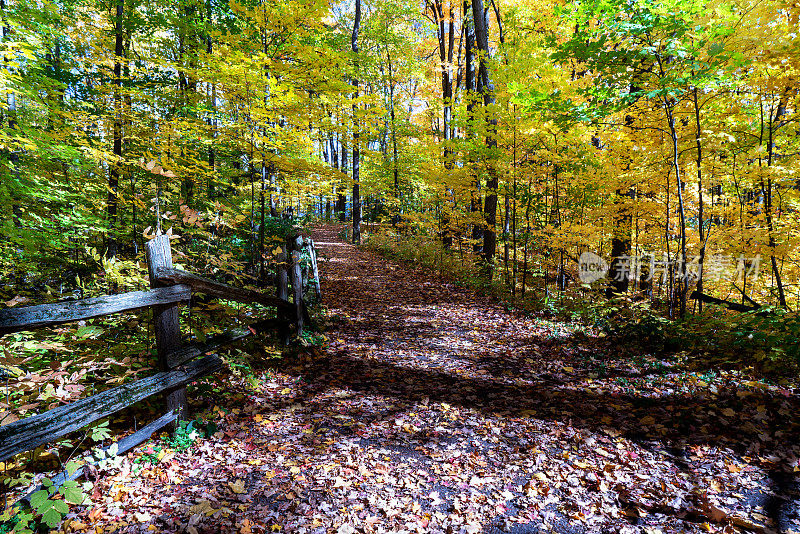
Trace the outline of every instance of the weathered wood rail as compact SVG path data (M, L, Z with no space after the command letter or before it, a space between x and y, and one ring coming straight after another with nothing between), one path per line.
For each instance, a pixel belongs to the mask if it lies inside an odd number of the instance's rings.
M293 236L288 240L276 281L277 297L255 291L233 287L173 267L169 238L163 234L151 240L146 247L151 289L87 299L0 310L0 335L100 317L122 312L152 308L159 370L151 376L109 389L97 394L0 427L0 462L58 439L147 398L160 394L164 396L168 412L137 432L121 441L118 455L131 449L165 426L180 419L186 408L186 386L201 377L217 371L223 364L219 357L206 355L230 343L267 330L276 330L284 341L288 340L293 326L296 335L301 336L305 325L309 323L304 290L312 275L314 288L319 299L319 281L313 242L301 236ZM179 305L189 301L193 292L240 302L256 303L277 309L277 317L252 324L244 329L230 331L210 337L204 343L182 343L179 318ZM304 268L301 260L304 253L311 257L310 268ZM290 281L292 288L293 301L288 298Z
M126 311L132 311L162 304L170 304L188 301L191 296L191 287L184 285L175 285L147 291L139 291L80 300L0 310L0 335L100 317Z

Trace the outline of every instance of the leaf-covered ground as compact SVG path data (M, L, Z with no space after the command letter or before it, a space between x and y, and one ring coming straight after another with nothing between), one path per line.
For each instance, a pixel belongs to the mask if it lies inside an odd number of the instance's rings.
M305 356L285 359L259 382L230 379L228 393L216 397L219 431L187 452L163 456L160 462L132 477L130 459L145 453L146 445L134 452L115 476L102 479L95 488L94 504L70 519L66 528L73 531L166 532L287 532L310 533L395 532L495 533L572 532L796 532L798 527L798 398L796 391L752 381L735 372L686 371L674 361L632 351L580 332L577 327L518 314L418 269L394 263L341 242L336 227L322 227L315 236L322 258L323 294L330 314L327 345Z

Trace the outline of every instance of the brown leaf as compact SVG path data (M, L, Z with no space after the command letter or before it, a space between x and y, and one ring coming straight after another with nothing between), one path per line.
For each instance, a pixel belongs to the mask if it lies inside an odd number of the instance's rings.
M235 482L228 482L228 485L231 490L232 491L237 494L242 494L246 493L246 487L244 481L238 478Z
M19 304L23 304L29 302L29 298L22 296L18 295L13 298L9 300L4 302L5 306L11 307L15 306Z

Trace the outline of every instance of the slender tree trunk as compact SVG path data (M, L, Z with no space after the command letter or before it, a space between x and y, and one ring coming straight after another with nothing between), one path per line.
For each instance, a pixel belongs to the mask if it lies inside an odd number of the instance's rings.
M197 14L195 0L181 0L182 18L179 37L180 41L179 48L181 67L179 74L179 82L185 111L183 115L187 118L195 118L193 111L197 89L197 79L194 71L196 67L198 46L198 36L195 24ZM191 208L195 205L195 185L193 176L188 174L183 177L182 184L182 194L185 204Z
M331 164L334 169L339 169L339 156L336 142L335 135L331 134L329 141L329 145ZM334 200L331 207L331 201L329 198L328 203L328 218L330 218L332 212L334 219L338 211L338 203ZM337 187L333 184L331 195L336 200Z
M698 97L698 88L694 87L692 93L694 107L695 129L696 155L698 199L698 225L700 245L698 264L698 278L696 284L696 290L699 294L703 294L703 270L706 246L705 236L704 221L703 187L702 174L702 160L703 160L701 136L700 107ZM698 312L702 313L703 305L702 300L697 299Z
M453 127L451 127L453 95L452 80L452 66L455 43L455 29L454 12L452 2L448 2L447 16L444 9L443 0L433 0L431 6L437 26L438 45L441 73L442 105L443 103L442 124L443 152L443 161L446 175L452 168L452 148L451 144ZM444 200L441 204L441 235L444 248L449 248L453 242L449 232L450 219L448 204L448 195L446 191Z
M681 243L679 264L681 269L677 273L677 279L675 283L675 287L679 301L679 316L684 317L686 310L686 294L688 289L686 275L686 229L685 212L683 196L683 183L680 170L679 161L679 156L678 135L675 124L675 119L672 107L668 100L665 96L662 100L667 118L672 144L672 163L676 178L680 224L680 235Z
M505 274L505 281L507 288L510 283L510 267L509 263L510 257L510 245L509 241L511 204L508 186L506 183L504 198L504 208L503 231L503 262Z
M213 205L216 201L217 196L216 187L216 159L215 144L217 136L216 102L217 98L215 82L210 82L210 87L208 91L208 112L207 125L209 129L209 133L210 141L208 149L208 164L210 173L207 185L207 191L209 200ZM213 42L210 29L213 23L212 14L212 0L206 0L206 23L209 29L206 35L206 52L209 57L213 54ZM215 206L214 211L214 222L212 228L212 236L216 237L218 233L218 212Z
M464 20L466 38L465 53L465 93L467 116L466 136L471 142L474 137L474 109L476 93L476 80L474 64L475 36L470 0L465 0L463 4ZM473 187L470 198L470 212L477 218L477 214L481 212L481 182L476 170L474 154L470 154L468 166L473 177ZM472 228L473 252L477 254L483 251L483 224L474 221ZM475 148L468 145L468 151L473 153Z
M124 0L118 0L115 7L115 58L113 71L114 81L113 105L114 109L113 136L113 152L115 159L110 166L108 186L107 207L108 230L106 255L110 258L116 257L117 251L117 240L116 233L118 205L118 193L119 181L122 174L123 139L122 86L122 70L121 59L123 55L123 18Z
M250 215L251 235L251 246L250 267L254 272L256 268L257 242L256 237L256 230L258 226L256 223L255 192L255 168L253 160L254 154L254 140L251 136L250 143L250 150L249 157L247 161L249 178L250 178L250 203L251 211Z
M513 106L513 121L514 119L513 129L512 189L513 202L512 211L512 225L511 230L513 255L512 262L512 298L516 300L517 268L517 194L517 133L518 125L516 107L516 103Z
M352 106L353 116L353 190L352 194L353 212L352 219L353 231L352 240L354 244L359 244L361 236L361 219L360 174L359 127L357 115L358 107L355 100ZM357 99L359 95L358 66L358 37L361 19L361 0L356 0L355 13L355 17L351 41L351 45L354 57L356 68L356 79L352 80L355 88L355 98Z
M531 195L528 195L525 210L525 237L523 247L523 267L521 291L521 297L524 301L526 294L526 290L528 270L528 253L531 225L530 221L531 201ZM532 191L532 176L528 179L527 190Z
M18 190L21 186L20 180L21 175L18 150L12 146L8 152L9 164L13 179L8 185L9 195L11 197L12 205L11 213L13 226L17 229L22 228L22 209L20 203ZM12 91L8 91L6 96L7 116L9 130L13 131L17 130L17 117L16 94ZM2 41L5 41L10 34L11 30L6 13L7 5L5 0L0 0L0 10L2 10ZM4 62L6 70L9 70L9 60L5 57Z
M126 91L124 97L124 107L123 130L124 135L123 142L123 153L130 153L130 132L132 128L132 99L130 91ZM139 248L138 242L142 238L137 229L137 213L136 202L131 202L132 217L131 244L134 255L138 254ZM127 32L124 42L124 51L125 65L123 71L124 76L126 80L130 80L130 69L128 61L130 57L131 39L130 32ZM135 172L133 166L129 165L125 167L125 173L130 184L132 197L135 199L137 194L136 185Z
M267 180L267 169L262 156L261 173L261 182L259 202L260 204L260 222L258 236L258 256L259 282L263 285L265 270L265 216Z
M393 67L391 56L387 45L387 58L389 78L389 101L390 111L391 133L393 156L393 182L396 205L396 211L392 217L392 225L396 227L400 221L400 217L402 201L399 179L399 170L397 137L396 126L396 120L394 90Z
M265 168L268 176L269 190L269 196L270 216L276 219L279 215L278 209L279 205L278 201L276 198L278 192L277 187L277 179L274 165L272 163ZM291 208L291 198L289 201L289 205Z
M346 218L346 189L343 183L339 190L338 198L339 210L339 218L340 222L345 222ZM341 162L341 170L346 176L347 172L347 149L343 134L341 142L342 153Z
M613 229L611 255L611 262L609 268L609 282L606 288L606 297L609 298L626 293L629 287L632 263L630 256L631 250L631 227L632 217L628 200L630 196L630 189L618 188L614 196L615 212L613 220ZM599 150L605 148L600 138L592 135L592 145ZM625 118L625 125L629 127L633 125L634 117L628 114ZM625 168L626 172L630 171L631 160L627 161ZM633 94L637 89L633 84L630 89Z
M772 210L772 177L770 173L765 184L762 172L761 179L762 194L765 200L765 211L768 233L768 242L770 249L770 259L773 277L778 290L779 304L783 309L787 307L785 292L780 271L775 254L775 249L777 245L775 237L775 225ZM782 125L782 118L786 111L786 106L785 99L788 94L789 88L787 88L780 100L774 117L769 121L768 134L768 152L767 167L772 167L775 144L774 137L776 129Z

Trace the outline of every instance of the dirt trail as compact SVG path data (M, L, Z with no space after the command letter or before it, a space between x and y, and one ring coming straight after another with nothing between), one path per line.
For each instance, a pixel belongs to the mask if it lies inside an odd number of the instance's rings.
M277 371L219 401L222 432L191 450L142 473L134 483L126 481L128 499L118 518L126 522L119 531L158 531L338 533L367 532L525 533L530 532L722 532L730 523L755 529L757 523L780 522L783 527L796 520L796 490L790 474L797 462L797 399L766 388L744 390L712 378L687 385L685 376L648 358L639 363L597 339L579 336L570 325L508 312L499 305L412 266L397 264L342 242L337 226L316 229L324 301L328 311L327 344L308 355L281 360ZM130 495L142 495L151 507L148 517L135 516Z

